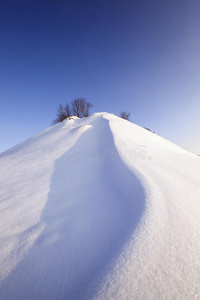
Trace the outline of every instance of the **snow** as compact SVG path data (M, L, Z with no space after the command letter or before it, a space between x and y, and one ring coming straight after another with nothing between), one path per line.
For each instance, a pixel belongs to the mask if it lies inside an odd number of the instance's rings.
M87 118L66 120L47 129L0 155L0 299L94 299L98 300L123 299L200 299L200 262L198 258L200 251L200 161L199 157L156 135L132 123L107 113L97 113Z

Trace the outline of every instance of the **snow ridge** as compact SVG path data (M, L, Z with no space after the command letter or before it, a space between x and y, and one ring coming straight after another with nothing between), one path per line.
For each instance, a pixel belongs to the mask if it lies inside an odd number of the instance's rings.
M200 162L198 157L162 138L132 123L107 113L99 113L83 119L66 120L49 128L0 155L0 281L0 299L94 299L197 299L200 294L200 264L197 258L200 250L199 234L200 202Z

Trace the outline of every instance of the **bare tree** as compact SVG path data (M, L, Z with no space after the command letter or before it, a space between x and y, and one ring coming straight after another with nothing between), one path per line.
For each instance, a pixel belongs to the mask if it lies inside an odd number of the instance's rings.
M65 114L66 118L70 117L71 115L71 110L69 104L66 104L65 107Z
M120 117L126 120L129 120L130 114L130 112L128 113L124 111L120 113Z
M57 109L57 118L51 123L53 124L57 124L55 123L61 122L65 119L73 115L79 117L79 118L88 117L90 114L90 109L94 106L84 98L75 98L71 103L71 107L67 104L63 107L61 103Z
M71 113L70 108L68 104L67 103L63 109L63 107L61 103L57 109L57 118L53 121L53 125L54 124L61 122L65 119L71 116Z
M80 118L87 117L88 117L90 113L90 109L94 106L89 102L87 102L85 98L76 98L71 102L72 108L72 114Z
M86 103L85 113L85 117L88 117L90 114L90 110L93 106L93 104L89 102Z
M80 117L81 111L81 107L80 102L81 102L79 98L76 99L75 99L71 102L72 108L72 114L78 117Z

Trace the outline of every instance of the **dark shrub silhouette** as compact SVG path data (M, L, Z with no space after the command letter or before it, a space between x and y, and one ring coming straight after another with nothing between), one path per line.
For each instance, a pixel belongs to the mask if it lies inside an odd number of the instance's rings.
M130 114L130 112L128 113L124 111L120 113L120 117L126 120L129 120Z
M88 117L90 112L90 108L94 107L93 106L90 102L87 102L85 98L76 98L71 102L72 110L72 114L80 118L84 117Z
M63 120L67 118L68 118L73 115L79 117L79 118L88 117L90 114L90 110L93 106L94 105L89 102L87 102L85 98L75 98L71 103L71 108L68 103L63 107L61 103L57 109L57 118L51 123L54 124L64 121Z

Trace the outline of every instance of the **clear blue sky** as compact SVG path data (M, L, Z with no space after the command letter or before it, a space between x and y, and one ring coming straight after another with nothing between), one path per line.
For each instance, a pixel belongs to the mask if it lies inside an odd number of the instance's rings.
M0 0L0 152L28 138L49 126L56 115L56 108L61 103L68 103L76 97L84 97L95 105L92 112L108 111L117 115L123 110L131 113L131 121L139 125L148 127L160 135L200 155L200 0L194 0L150 0L105 0L78 1L58 0Z

